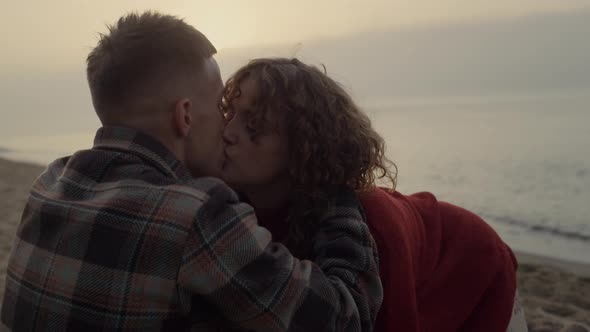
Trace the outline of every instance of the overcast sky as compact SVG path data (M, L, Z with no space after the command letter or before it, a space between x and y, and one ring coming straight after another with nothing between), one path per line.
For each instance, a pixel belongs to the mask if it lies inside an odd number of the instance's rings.
M220 51L219 60L225 76L249 56L272 55L273 49L285 53L296 52L298 42L303 44L303 53L335 70L348 87L363 97L373 97L370 79L374 77L380 85L392 84L401 96L425 93L472 93L469 89L478 75L497 80L481 87L506 86L501 79L470 71L460 72L465 61L474 68L490 62L499 68L514 60L519 67L531 55L533 66L522 74L529 75L539 68L556 66L563 69L558 75L566 76L569 72L568 61L587 62L588 47L581 36L590 34L590 25L574 14L582 12L582 18L588 18L589 0L405 0L367 0L363 1L321 0L177 1L134 0L102 1L16 1L0 0L0 145L10 145L12 138L36 135L71 134L91 132L99 125L92 111L84 74L84 59L97 40L97 33L106 31L105 24L111 23L124 13L134 10L154 9L179 16L206 34ZM414 80L392 82L385 74L391 68L402 74L412 73ZM458 71L456 85L444 81L445 67ZM478 47L468 60L458 50L468 42ZM498 45L517 49L516 55L510 49L496 50L485 45ZM371 62L372 68L366 71L356 58ZM438 79L449 91L431 87ZM549 45L549 57L544 58L540 48ZM528 81L519 81L517 88L539 78L534 76ZM569 27L555 35L556 29L562 26L561 22ZM443 55L436 62L427 53ZM556 37L563 41L563 47L553 44ZM570 84L585 84L582 77ZM568 23L571 15L578 19L577 23ZM517 33L501 29L507 25ZM483 40L479 36L490 38L490 44ZM530 39L532 47L522 44ZM506 53L513 56L502 60ZM554 75L550 71L540 76ZM571 53L572 59L562 57ZM282 48L267 47L279 44Z
M303 0L293 1L281 0L217 1L141 0L116 0L94 1L85 0L23 1L2 0L0 10L0 39L2 43L2 55L0 69L2 73L24 70L69 67L81 64L85 56L96 41L96 33L105 31L104 24L112 22L124 13L133 10L155 9L183 17L209 37L219 49L242 46L307 40L330 36L342 36L357 32L403 25L420 25L469 20L473 21L492 20L499 17L523 16L541 12L565 11L590 5L588 0L369 0L360 1L340 0Z

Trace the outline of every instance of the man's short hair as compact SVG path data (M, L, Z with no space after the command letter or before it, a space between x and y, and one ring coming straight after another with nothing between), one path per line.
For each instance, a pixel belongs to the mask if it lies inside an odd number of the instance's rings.
M98 44L89 54L87 60L87 77L95 109L99 117L110 109L120 109L130 106L134 99L152 94L167 85L166 79L174 75L188 74L197 72L205 60L216 53L216 49L204 35L193 27L177 17L149 11L142 14L132 13L122 17L113 25L108 25L108 34L101 34Z

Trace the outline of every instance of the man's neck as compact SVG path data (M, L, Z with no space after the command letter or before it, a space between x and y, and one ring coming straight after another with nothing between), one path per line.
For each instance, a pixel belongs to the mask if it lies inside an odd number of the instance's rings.
M162 112L151 111L148 116L131 116L105 119L101 119L103 126L127 127L141 132L157 140L169 150L182 164L186 166L186 161L184 148L172 131L172 129L162 125L162 124L170 121Z

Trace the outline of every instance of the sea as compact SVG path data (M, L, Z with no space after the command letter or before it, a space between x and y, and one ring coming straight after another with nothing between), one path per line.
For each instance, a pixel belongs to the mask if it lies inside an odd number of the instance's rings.
M463 207L476 213L486 220L511 247L518 251L568 261L590 264L590 94L586 93L568 94L526 95L499 97L461 97L398 99L362 104L376 128L386 140L388 157L398 166L398 190L405 194L424 191L432 192L437 198ZM86 132L46 136L13 137L0 141L0 156L44 165L59 157L91 146L93 133Z

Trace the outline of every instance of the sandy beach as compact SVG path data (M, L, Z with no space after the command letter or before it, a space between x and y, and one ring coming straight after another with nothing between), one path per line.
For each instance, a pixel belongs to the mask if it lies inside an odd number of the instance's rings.
M590 332L590 266L550 259L529 254L517 253L520 264L518 278L521 300L524 306L529 331L536 332ZM26 202L30 185L39 174L43 171L43 167L0 159L0 215L4 217L0 224L0 299L3 295L7 260L22 210Z
M30 187L35 178L43 171L43 167L30 164L13 162L4 159L0 159L0 215L3 219L0 223L0 294L4 294L4 288L7 262L10 250L23 209L26 203Z

